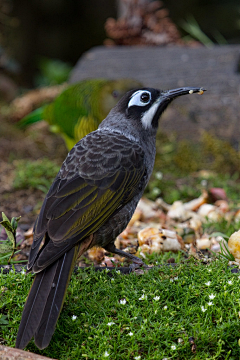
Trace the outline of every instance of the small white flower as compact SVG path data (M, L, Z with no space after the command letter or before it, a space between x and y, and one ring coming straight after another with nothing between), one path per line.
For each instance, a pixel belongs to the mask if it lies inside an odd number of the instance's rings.
M203 312L204 312L208 309L204 308L204 306L201 306L202 313Z
M105 353L103 355L104 357L108 357L110 355L106 350Z
M115 324L114 322L110 322L106 324L109 326L111 326Z
M213 305L213 302L208 302L208 305L211 306Z
M209 280L206 284L205 282L205 285L210 286L211 282Z
M213 300L214 299L216 295L212 294L210 295L209 296L210 300Z
M213 269L208 269L208 272L211 272L212 270Z
M75 315L74 316L73 314L72 319L74 322L77 318L77 316Z
M228 282L229 285L232 285L232 281L230 279Z
M119 303L122 305L125 305L126 303L126 299L124 298L125 299L120 299Z
M129 336L133 336L133 333L131 332L128 333Z
M176 350L176 346L174 345L172 345L171 348L172 350Z
M25 269L22 269L21 274L23 275L27 274L26 273Z
M163 177L163 173L159 171L155 173L155 175L156 179L161 180Z
M116 279L112 278L111 277L111 281L114 281Z
M160 296L155 296L153 299L153 300L158 301L160 298Z
M119 274L121 273L120 270L116 270L116 273Z
M153 313L157 314L158 310L154 310L156 311Z
M140 354L139 356L134 357L135 360L140 360L141 358Z
M136 317L132 318L136 320L138 318Z
M162 308L165 310L167 310L167 305L166 305Z
M140 300L147 300L147 295L143 294L139 299Z
M177 276L173 278L175 279L173 280L178 280L178 276Z

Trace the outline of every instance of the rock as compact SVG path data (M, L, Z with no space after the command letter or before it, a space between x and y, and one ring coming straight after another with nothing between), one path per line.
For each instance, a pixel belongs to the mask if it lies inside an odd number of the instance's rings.
M54 360L47 357L36 354L18 349L4 346L0 345L0 359L3 360Z

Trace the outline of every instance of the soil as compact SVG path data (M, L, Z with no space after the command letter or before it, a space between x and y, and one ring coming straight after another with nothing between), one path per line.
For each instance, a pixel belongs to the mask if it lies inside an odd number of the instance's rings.
M46 157L56 162L60 166L67 154L67 150L63 141L60 137L50 132L45 122L40 122L31 126L25 131L19 130L16 125L8 118L0 117L0 212L4 212L10 219L14 216L22 216L18 226L25 231L33 225L44 198L45 194L39 190L29 188L16 190L13 186L13 181L15 177L15 170L14 161L22 159L36 160Z

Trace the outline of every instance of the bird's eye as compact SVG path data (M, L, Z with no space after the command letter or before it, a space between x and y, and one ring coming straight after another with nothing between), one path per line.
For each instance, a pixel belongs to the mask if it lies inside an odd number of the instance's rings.
M147 92L145 92L141 94L140 98L143 103L148 103L150 98L150 94Z
M139 90L134 93L133 94L128 104L128 108L130 108L132 106L144 106L150 103L151 99L151 92L144 90Z

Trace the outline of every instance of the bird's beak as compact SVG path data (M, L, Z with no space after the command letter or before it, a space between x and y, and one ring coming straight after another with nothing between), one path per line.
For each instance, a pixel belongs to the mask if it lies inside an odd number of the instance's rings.
M203 88L191 87L182 87L184 88L179 88L166 91L163 91L161 95L163 97L170 100L182 95L196 93L203 94L204 91L207 91Z

